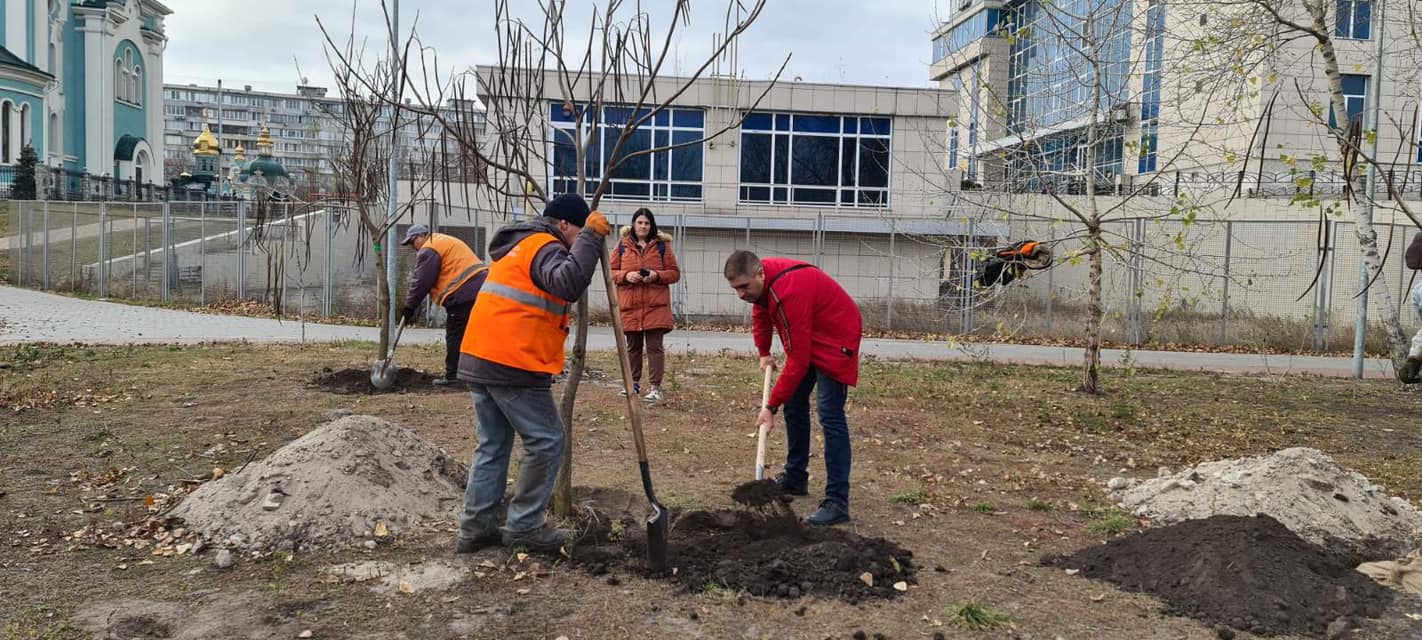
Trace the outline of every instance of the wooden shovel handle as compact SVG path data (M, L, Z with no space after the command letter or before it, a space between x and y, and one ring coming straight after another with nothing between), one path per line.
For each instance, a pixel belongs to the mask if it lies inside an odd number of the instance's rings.
M764 473L766 449L766 440L769 426L761 425L758 428L756 453L755 480L764 480ZM763 389L760 408L764 408L768 403L771 386L772 367L767 367L764 372Z

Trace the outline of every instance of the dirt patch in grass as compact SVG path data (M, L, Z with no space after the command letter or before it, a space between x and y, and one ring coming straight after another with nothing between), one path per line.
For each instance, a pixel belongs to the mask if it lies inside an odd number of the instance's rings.
M844 529L803 526L795 517L733 510L684 512L675 520L668 543L670 571L655 576L646 570L646 537L643 523L633 516L600 514L595 520L606 525L592 528L573 549L574 561L597 575L619 568L655 578L670 580L688 591L741 593L768 598L794 599L814 595L836 598L852 604L867 600L895 598L917 581L913 553L886 539L860 536Z
M1071 554L1111 537L1089 529L1107 506L1106 481L1116 476L1154 478L1160 465L1178 469L1205 461L1267 454L1293 446L1315 447L1398 496L1422 497L1422 425L1397 417L1422 413L1422 397L1388 382L1108 370L1105 396L1077 395L1078 370L993 364L866 361L847 408L853 448L852 522L831 531L887 540L913 553L914 578L897 597L849 602L812 584L812 597L770 595L762 598L718 582L710 552L691 548L683 571L701 571L697 578L651 578L640 571L644 551L610 539L598 545L619 559L598 576L570 561L495 547L456 557L454 518L363 545L239 558L232 568L217 569L212 548L195 555L154 556L155 547L99 546L73 540L75 532L102 530L122 539L127 528L161 517L180 487L256 463L343 412L376 416L400 424L467 464L474 445L470 399L465 393L341 394L308 383L325 368L357 370L365 382L374 348L368 343L292 345L209 345L0 349L0 455L0 576L0 615L0 634L73 639L101 636L113 608L89 613L95 604L131 599L181 606L183 618L153 614L178 637L293 638L309 628L315 638L661 638L847 638L857 629L891 638L967 637L953 614L964 605L1011 620L1012 632L1031 638L1216 640L1211 626L1166 612L1157 598L1039 566L1042 554ZM676 514L737 509L730 492L748 477L761 390L755 359L702 354L668 356L666 401L646 407L644 431L657 491ZM624 537L644 535L644 501L621 388L591 376L580 389L570 438L575 486L618 492L623 498L596 503L604 513L616 513ZM452 587L435 587L407 577L415 592L372 590L373 581L330 575L326 567L366 562L413 570L445 561L469 570ZM762 543L743 531L711 532L718 522L674 524L674 544L711 539L757 572L793 549L754 565L745 558ZM443 345L410 345L399 350L400 366L442 372ZM1360 631L1357 640L1422 637L1403 611L1384 619L1402 625L1389 635ZM767 459L776 466L785 454L784 430L770 431ZM14 412L5 400L40 394L56 399ZM611 353L594 352L589 362L595 371L618 371ZM824 461L810 459L811 489L819 492ZM799 517L815 507L817 496L788 505ZM98 632L67 631L95 619ZM879 575L874 588L893 588L894 581ZM222 627L189 624L200 619L224 622ZM516 445L510 471L514 476L521 453ZM135 607L111 618L144 615Z
M1171 611L1209 623L1262 635L1301 634L1321 636L1342 617L1340 626L1353 624L1353 618L1378 618L1394 600L1394 594L1355 570L1359 559L1310 544L1271 517L1215 516L1200 520L1193 520L1120 538L1064 558L1048 557L1045 563L1080 570L1083 576L1112 582L1127 590L1148 593L1164 600Z
M395 375L395 382L388 390L377 390L371 383L371 370L351 368L336 370L325 368L311 380L310 384L315 387L333 393L347 395L370 395L388 393L435 392L450 390L464 390L463 385L435 386L434 381L442 377L408 367L401 367Z

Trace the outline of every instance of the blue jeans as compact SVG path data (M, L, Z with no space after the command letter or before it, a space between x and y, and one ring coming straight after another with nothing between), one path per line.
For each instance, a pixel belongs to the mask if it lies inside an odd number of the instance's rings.
M807 481L810 439L810 396L817 386L817 410L825 441L826 498L847 508L849 497L849 479L851 468L851 447L845 410L848 387L811 367L790 400L784 405L783 410L787 433L787 459L785 470L787 479L799 482Z
M540 529L545 523L545 514L559 469L565 440L564 430L550 388L506 387L471 384L478 443L469 472L460 536L471 539L497 522L497 511L504 494L514 434L523 440L524 454L504 527L516 533Z

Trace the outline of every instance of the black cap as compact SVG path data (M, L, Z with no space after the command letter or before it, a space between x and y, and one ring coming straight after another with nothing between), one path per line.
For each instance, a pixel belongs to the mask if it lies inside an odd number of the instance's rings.
M564 220L575 226L580 227L584 226L591 210L582 197L573 193L565 193L555 197L547 203L543 212L543 216Z

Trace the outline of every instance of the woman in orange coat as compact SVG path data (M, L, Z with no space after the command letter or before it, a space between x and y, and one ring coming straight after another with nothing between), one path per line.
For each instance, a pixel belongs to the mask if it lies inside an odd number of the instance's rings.
M670 286L680 280L680 270L671 246L672 237L659 231L651 211L643 207L635 212L631 226L622 228L620 241L609 260L618 292L619 305L629 349L635 391L641 393L642 355L645 347L648 363L650 388L645 398L651 401L660 400L665 364L663 337L674 327Z

